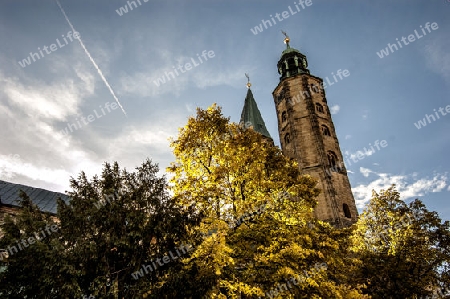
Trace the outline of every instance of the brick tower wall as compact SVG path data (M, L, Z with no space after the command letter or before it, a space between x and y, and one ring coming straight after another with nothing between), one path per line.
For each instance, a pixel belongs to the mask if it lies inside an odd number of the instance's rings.
M278 120L278 128L282 150L285 155L296 160L302 172L318 179L318 186L322 191L317 199L318 205L314 212L317 219L333 222L339 225L347 225L357 220L358 214L340 149L333 122L322 85L322 79L308 74L299 74L295 76L283 79L273 92ZM334 162L329 157L330 153L335 156ZM328 127L329 136L325 132L324 126ZM315 105L321 104L323 112ZM344 204L349 208L345 212Z

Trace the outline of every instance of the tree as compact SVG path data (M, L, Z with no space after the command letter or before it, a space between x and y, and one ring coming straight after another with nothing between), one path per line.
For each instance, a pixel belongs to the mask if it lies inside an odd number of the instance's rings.
M352 238L354 252L358 254L362 261L356 278L361 283L367 283L368 287L366 291L374 298L423 298L438 293L442 293L441 289L449 289L449 257L450 233L448 220L442 223L437 213L428 211L422 202L417 199L408 205L401 200L399 195L394 185L386 190L381 190L379 194L374 191L372 198L365 210L360 216ZM432 298L444 298L442 295Z
M41 213L39 209L22 190L19 195L20 214L14 219L8 215L2 227L4 235L0 240L0 248L5 248L8 253L0 258L0 263L6 266L6 270L0 273L0 297L13 299L17 298L35 298L36 294L41 294L43 298L53 298L53 285L48 283L50 281L64 283L58 279L58 271L52 263L55 251L53 247L57 246L58 230L57 224L50 214Z
M42 245L31 247L8 259L8 268L2 278L1 292L19 298L23 293L29 298L78 298L92 296L96 298L137 298L145 295L149 298L159 298L154 295L167 279L169 273L182 265L180 260L185 257L180 255L167 261L163 258L170 252L176 255L175 251L188 246L187 229L199 221L200 216L188 207L177 206L167 192L165 178L157 177L158 167L148 160L131 173L120 169L117 163L112 166L106 162L101 176L88 180L82 171L77 180L71 179L70 203L68 204L59 199L57 216L59 233L54 239L46 240L50 245L41 250ZM27 221L29 213L26 209L17 224L8 221L5 242L19 238L17 231L23 230L30 226L29 232L42 226L34 220ZM20 269L28 265L38 270L29 274ZM33 210L35 218L43 217L39 210ZM39 269L44 276L36 281L34 277L39 277ZM22 274L23 278L17 280L17 273ZM9 282L3 287L3 279ZM184 252L187 257L190 252Z
M316 203L315 197L320 193L313 178L301 174L296 163L282 155L280 150L258 133L229 122L222 114L220 108L214 105L205 110L197 108L197 117L188 119L188 124L180 130L178 139L172 141L176 161L167 169L174 174L171 180L172 191L177 202L185 206L193 206L205 216L200 225L192 229L191 236L196 241L195 251L187 261L183 273L178 274L190 282L189 288L183 290L174 286L178 293L172 293L173 297L212 298L254 298L267 295L276 298L359 298L359 291L347 285L340 285L337 281L345 262L339 254L343 250L338 239L332 239L339 234L328 224L313 220L312 211ZM294 285L293 278L299 282Z

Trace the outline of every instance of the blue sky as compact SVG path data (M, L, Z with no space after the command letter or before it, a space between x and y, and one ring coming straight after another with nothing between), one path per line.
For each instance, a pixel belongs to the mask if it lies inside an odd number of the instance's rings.
M104 161L118 161L120 166L132 170L148 157L159 163L163 171L173 159L168 138L177 136L177 129L185 125L188 117L195 113L195 107L206 108L216 101L233 121L238 122L246 93L244 72L250 74L253 92L269 131L279 146L275 108L271 94L279 80L276 64L284 48L282 30L289 34L292 46L307 56L311 74L332 80L332 73L347 69L351 75L326 88L327 100L334 113L333 119L344 157L364 157L347 166L352 187L360 211L370 197L372 189L379 190L395 182L406 202L417 197L423 200L429 209L438 211L443 219L450 220L448 200L450 190L448 150L449 146L450 114L431 120L419 129L413 124L442 107L449 105L450 73L450 0L351 1L311 0L311 5L304 8L296 1L194 1L136 1L137 6L120 16L116 11L128 3L122 0L59 0L92 59L104 75L103 79L78 40L68 38L71 28L55 1L3 0L0 4L0 113L0 179L58 191L69 190L69 176L77 176L82 169L90 176L100 173ZM381 58L376 54L403 37L416 33L422 36ZM154 82L180 64L185 65L193 59L197 64L158 86ZM284 11L288 11L289 16L255 35L250 29ZM45 46L49 48L53 44L52 49L23 68L19 63ZM366 150L377 140L386 140L387 146L378 150ZM437 23L438 28L424 35L420 29L427 23ZM213 50L213 56L199 62L197 55ZM110 86L127 115L113 104L117 102L106 84ZM80 125L67 132L68 124L75 124L79 121ZM295 5L302 9L294 15L289 12L289 6L296 12Z

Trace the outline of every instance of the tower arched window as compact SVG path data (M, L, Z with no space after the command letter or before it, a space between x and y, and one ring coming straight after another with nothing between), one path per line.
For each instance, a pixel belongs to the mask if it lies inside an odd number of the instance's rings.
M316 112L317 111L321 113L324 113L324 110L322 105L318 103L315 104L316 108Z
M279 103L283 100L283 96L280 92L280 94L276 96L277 102L278 103Z
M322 132L324 136L331 136L331 134L329 129L326 125L322 125Z
M313 84L311 84L310 87L311 91L315 93L319 93L319 89L317 85Z
M333 169L336 169L337 164L338 160L336 154L334 152L330 151L329 151L327 155L329 164Z
M289 133L287 133L284 138L286 144L289 144L290 142L290 137Z
M351 214L348 204L344 203L343 205L343 209L345 217L347 218L351 218Z
M282 123L284 123L287 119L287 115L286 111L283 111L282 114Z

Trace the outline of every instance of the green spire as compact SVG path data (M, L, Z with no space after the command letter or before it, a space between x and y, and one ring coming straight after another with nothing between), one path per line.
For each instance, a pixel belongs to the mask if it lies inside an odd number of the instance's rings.
M251 83L247 83L248 89L243 109L241 115L240 124L246 128L251 127L256 131L266 137L271 138L271 137L266 127L263 119L257 105L250 88Z

